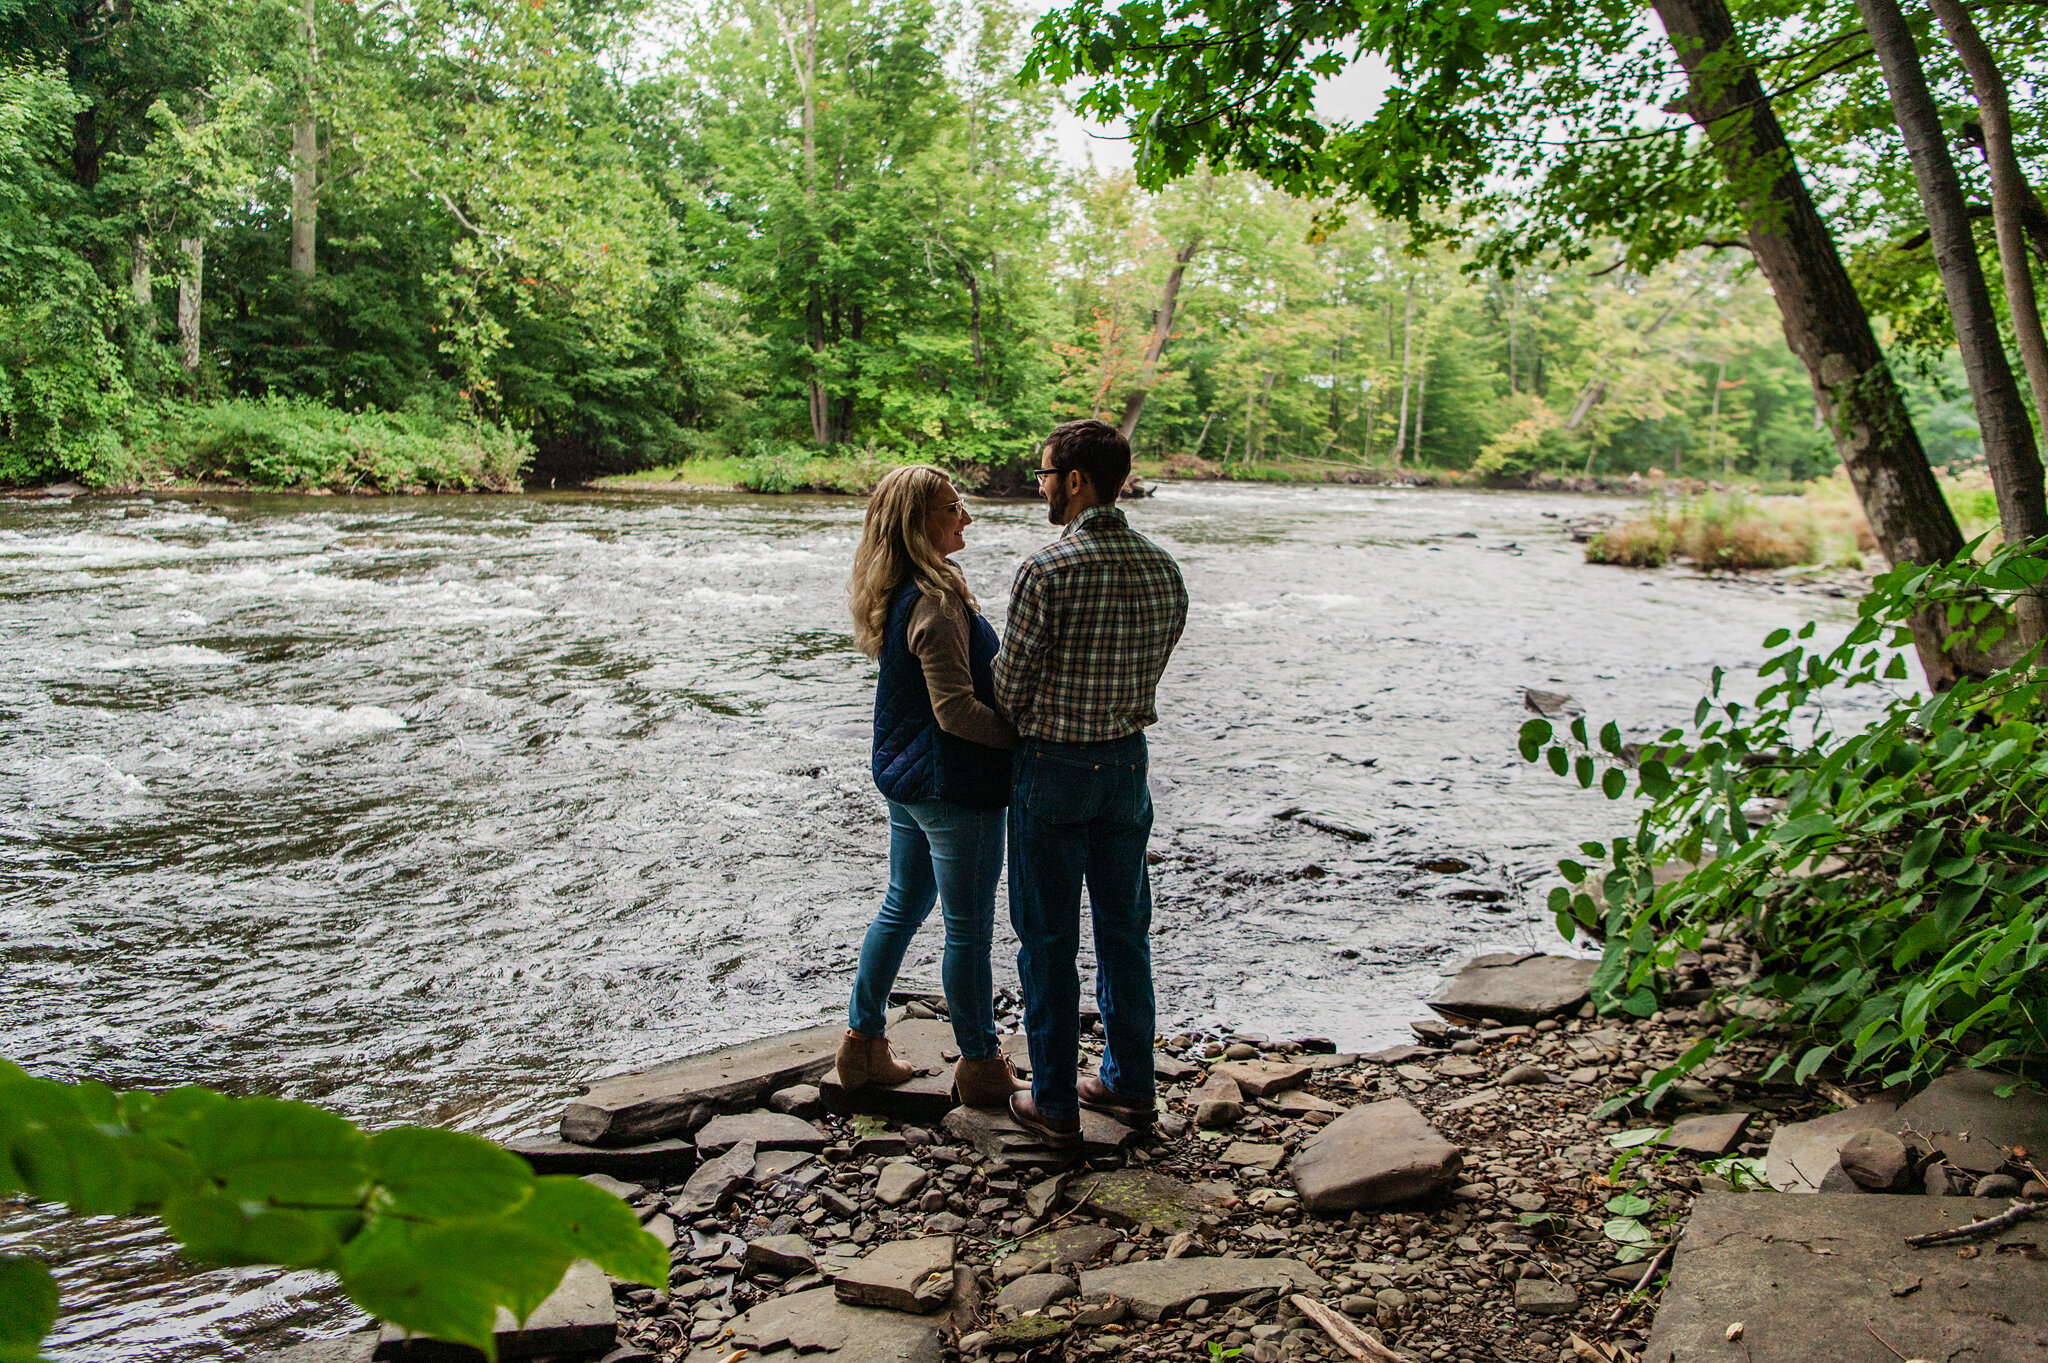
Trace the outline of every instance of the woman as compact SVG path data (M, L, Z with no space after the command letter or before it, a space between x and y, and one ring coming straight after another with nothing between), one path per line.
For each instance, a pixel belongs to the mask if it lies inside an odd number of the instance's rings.
M864 941L837 1070L843 1088L903 1083L916 1072L893 1056L884 1033L887 999L907 948L937 899L946 933L941 976L960 1056L954 1080L963 1104L1002 1107L1020 1084L999 1049L993 1014L991 956L996 887L1001 875L1014 729L993 707L992 663L999 643L951 555L960 551L972 518L945 472L917 464L889 472L871 496L848 590L856 646L879 663L871 769L891 813L890 880L885 900Z

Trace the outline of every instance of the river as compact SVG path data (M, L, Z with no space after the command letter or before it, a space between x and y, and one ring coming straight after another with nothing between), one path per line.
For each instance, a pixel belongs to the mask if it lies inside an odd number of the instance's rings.
M851 649L841 591L862 508L848 498L567 493L365 500L230 495L0 502L0 1052L44 1075L134 1087L192 1082L318 1101L367 1122L428 1121L500 1136L539 1131L581 1078L841 1015L858 943L885 879L886 818L866 771L872 666ZM1710 667L1754 665L1768 630L1808 618L1847 619L1850 605L1772 585L1588 566L1558 524L1615 500L1521 493L1181 484L1130 507L1131 521L1180 557L1193 602L1154 728L1156 957L1163 1026L1197 1022L1358 1046L1395 1040L1447 962L1486 948L1559 948L1540 901L1552 860L1571 843L1620 831L1627 812L1516 758L1524 686L1571 693L1594 715L1648 733L1689 715ZM183 1269L146 1224L53 1219L0 1209L0 1241L55 1254L68 1308L52 1350L65 1359L239 1359L338 1327L350 1309L317 1274ZM962 566L998 622L1012 565L1052 535L1037 504L977 502ZM905 965L908 978L937 979L936 918ZM1014 941L999 913L998 985L1014 985ZM1472 867L1448 876L1415 864L1448 856Z

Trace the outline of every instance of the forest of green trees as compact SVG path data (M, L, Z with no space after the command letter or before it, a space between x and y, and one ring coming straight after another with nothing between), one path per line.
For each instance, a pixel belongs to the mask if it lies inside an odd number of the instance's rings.
M1095 414L1127 426L1142 456L1241 467L1278 463L1450 469L1507 479L1538 471L1811 478L1837 462L1808 379L1740 242L1696 237L1647 253L1625 213L1562 252L1528 226L1571 205L1490 203L1509 164L1462 185L1457 204L1378 214L1370 192L1199 164L1176 180L1062 163L1049 136L1059 96L1027 63L1032 18L999 0L728 0L677 9L624 0L11 0L0 12L0 482L117 485L180 475L302 487L509 486L727 456L768 466L825 451L1001 470L1031 456L1032 436L1068 416ZM1928 454L1939 465L1975 458L1976 429L1881 88L1854 70L1812 81L1781 103L1888 342Z

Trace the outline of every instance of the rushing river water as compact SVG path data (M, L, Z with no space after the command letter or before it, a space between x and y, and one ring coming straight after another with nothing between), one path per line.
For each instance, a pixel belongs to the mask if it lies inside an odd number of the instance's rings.
M371 1122L430 1121L501 1136L540 1130L580 1079L842 1014L858 943L886 877L886 817L866 770L872 667L851 649L841 591L862 508L852 499L554 494L352 501L241 496L0 504L0 1053L42 1074L133 1087L195 1082L319 1101ZM1537 893L1560 849L1623 827L1625 813L1515 757L1524 685L1574 694L1594 715L1653 730L1687 715L1711 666L1754 663L1768 629L1849 607L1772 588L1587 566L1557 520L1615 502L1528 494L1171 485L1129 515L1183 562L1193 603L1153 729L1157 965L1163 1024L1195 1022L1359 1044L1393 1040L1446 963L1479 949L1557 947ZM0 1240L57 1256L68 1309L54 1351L69 1359L238 1359L341 1326L350 1310L318 1274L184 1270L148 1226L0 1208ZM962 564L998 622L1013 562L1053 534L1035 503L977 503ZM905 974L936 979L936 915ZM1014 984L1014 942L999 914L998 984ZM1415 864L1449 855L1474 868L1448 877Z

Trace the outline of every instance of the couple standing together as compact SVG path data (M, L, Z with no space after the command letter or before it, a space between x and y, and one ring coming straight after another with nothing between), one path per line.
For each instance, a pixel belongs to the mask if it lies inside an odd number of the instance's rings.
M1091 419L1058 426L1041 446L1038 482L1060 537L1019 565L1001 645L951 556L961 550L971 518L951 481L937 468L916 465L892 471L872 494L848 589L857 646L879 662L871 769L890 809L890 880L885 900L863 943L837 1072L843 1088L902 1083L915 1072L892 1055L885 1034L885 1008L904 954L936 900L945 924L942 981L959 1053L954 1079L963 1104L1001 1108L1054 1148L1078 1146L1083 1105L1140 1126L1154 1116L1154 1002L1148 937L1152 905L1145 851L1153 818L1144 727L1155 721L1155 687L1186 622L1187 592L1173 558L1130 528L1114 503L1130 471L1130 445L1114 427ZM1009 912L1016 933L1032 1079L1027 1090L998 1049L991 969L994 906L1008 832ZM1106 1051L1098 1076L1078 1077L1080 901L1085 884L1090 905Z

